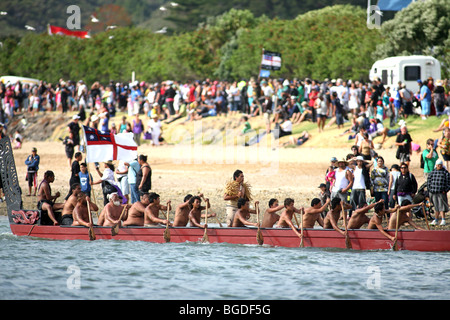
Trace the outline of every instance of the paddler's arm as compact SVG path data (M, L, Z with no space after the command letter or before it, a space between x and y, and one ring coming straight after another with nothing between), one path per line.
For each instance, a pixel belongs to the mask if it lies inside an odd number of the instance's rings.
M194 209L192 209L189 214L189 219L191 223L191 224L199 228L205 228L205 226L200 224L197 220L194 214Z
M376 219L375 218L374 222L377 228L384 236L392 241L395 241L395 237L389 235L384 229L381 223Z
M342 230L338 227L337 222L337 220L336 222L333 214L331 214L330 217L330 222L334 230L335 230L344 236L346 236L346 235L345 231Z
M293 233L297 233L295 234L300 237L301 235L297 230L297 229L292 222L291 219L288 218L284 220L289 227L295 232Z

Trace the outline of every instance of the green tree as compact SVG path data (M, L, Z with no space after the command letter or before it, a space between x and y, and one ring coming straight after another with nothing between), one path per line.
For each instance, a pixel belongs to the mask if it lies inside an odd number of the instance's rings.
M392 20L385 22L382 26L381 31L385 40L377 46L376 50L373 55L374 59L382 59L390 56L419 54L432 55L443 63L444 69L444 75L449 76L450 58L449 50L450 34L450 8L448 0L429 0L425 2L416 2L412 3L406 8L398 12Z

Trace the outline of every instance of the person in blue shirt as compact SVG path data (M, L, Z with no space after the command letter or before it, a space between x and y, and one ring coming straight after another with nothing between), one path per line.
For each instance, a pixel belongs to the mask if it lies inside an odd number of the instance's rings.
M133 204L141 200L140 199L139 191L136 185L136 176L140 169L140 165L136 158L134 160L128 163L125 163L126 166L128 166L128 182L130 190L131 200L131 204Z
M431 92L429 88L428 87L428 80L425 80L422 84L420 88L420 98L422 109L422 120L426 120L430 114L431 108Z
M29 190L29 192L28 196L31 196L32 189L34 186L34 196L36 196L37 188L37 176L39 168L40 158L40 157L37 153L37 149L33 147L32 150L31 155L29 155L25 161L25 165L27 165L27 178Z
M80 170L81 170L78 174L80 179L81 191L87 195L89 198L91 195L91 187L92 175L89 174L86 163L81 163L80 166Z

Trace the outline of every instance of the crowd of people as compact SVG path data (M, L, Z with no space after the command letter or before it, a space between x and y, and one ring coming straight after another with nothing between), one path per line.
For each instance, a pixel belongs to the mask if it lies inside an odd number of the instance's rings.
M241 113L250 117L263 116L266 121L268 133L272 128L278 128L282 135L289 135L293 125L308 120L317 123L320 133L326 126L337 125L340 129L346 121L363 114L369 119L389 120L392 128L400 119L404 119L413 114L420 114L425 121L430 115L438 116L450 113L449 92L450 87L447 81L430 79L419 80L420 90L413 93L403 82L393 87L387 87L378 79L368 82L337 79L318 81L310 79L252 79L232 82L206 79L202 81L164 81L160 83L138 82L101 84L95 81L90 87L82 80L77 82L61 80L55 85L41 80L39 85L12 83L0 84L0 97L1 101L0 122L6 126L15 114L25 112L33 115L43 111L59 111L63 113L77 110L81 121L103 129L133 132L139 144L142 136L156 145L163 143L161 122L170 123L181 118L187 121L193 121L209 117ZM132 125L121 121L119 129L112 119L118 110L127 113L128 117L137 116ZM145 125L138 119L138 115L144 115L149 122Z
M120 162L116 168L112 162L105 163L103 168L95 167L99 179L95 180L88 171L88 165L82 162L82 146L80 134L80 122L103 131L132 132L139 146L143 137L156 145L163 143L161 120L169 123L181 118L187 121L194 121L208 117L243 113L246 124L244 130L248 130L248 117L264 116L269 134L273 124L280 137L292 134L292 125L308 120L317 123L319 133L331 124L341 128L346 120L353 125L343 133L356 140L351 152L344 160L333 159L321 188L321 201L304 210L303 214L315 213L304 220L310 227L312 219L324 225L335 227L336 219L316 214L318 209L323 214L327 203L335 214L339 211L338 204L349 212L349 225L357 227L359 222L366 221L362 214L368 210L367 189L376 202L375 213L390 213L400 206L413 227L410 211L418 205L414 203L419 189L415 176L408 170L413 150L421 154L431 202L436 209L435 225L441 219L441 225L445 225L445 214L448 210L447 194L450 184L447 170L450 160L450 133L445 118L439 130L444 130L441 139L427 141L427 148L422 152L419 145L413 142L404 120L414 113L420 114L425 121L430 115L450 115L448 82L430 79L420 81L420 90L414 93L401 83L395 88L387 87L376 78L370 83L326 79L322 82L308 79L279 80L270 79L228 82L205 80L206 81L149 83L143 82L101 84L96 82L89 88L82 80L76 82L60 80L56 86L43 82L33 87L19 84L8 84L0 86L1 108L1 123L7 125L16 113L59 112L77 111L69 125L69 135L63 140L72 174L69 180L70 191L64 202L56 203L61 194L52 195L50 187L54 174L48 170L38 187L36 178L39 167L39 157L35 148L26 160L29 195L38 195L38 208L48 212L49 219L57 225L55 210L63 210L63 215L72 215L82 193L82 207L90 203L92 185L102 185L104 207L119 207L126 212L124 225L132 225L136 222L126 222L129 216L145 225L168 224L168 220L158 219L158 211L171 208L169 202L165 207L159 203L159 196L151 191L151 168L143 154L130 163ZM227 226L246 225L247 216L254 211L248 209L249 195L245 196L245 187L234 195L224 197L225 201L234 200L227 207ZM272 202L265 227L287 227L294 211L292 199L286 199L284 205L278 205L278 200ZM387 137L396 136L397 157L400 165L395 164L389 169L385 166L383 158L376 153L372 140L376 136L383 136L383 143ZM195 218L201 210L201 197L189 196L177 211L183 212L180 225L190 222L199 227L199 219L192 220L189 214L195 209ZM132 125L124 115L119 126L111 120L119 109L133 119ZM119 209L109 213L104 208L104 219L117 224ZM291 140L300 146L311 136L305 131L300 138ZM390 118L391 127L400 122L400 128L393 129L384 128L382 121ZM275 208L286 208L279 220L274 218ZM149 121L146 130L142 115ZM438 148L444 160L439 159Z

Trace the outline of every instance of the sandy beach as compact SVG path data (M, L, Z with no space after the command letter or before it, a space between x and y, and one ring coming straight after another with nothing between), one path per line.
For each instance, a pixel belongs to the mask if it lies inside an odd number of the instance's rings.
M167 146L153 147L145 145L139 148L139 154L148 155L148 161L152 169L152 191L160 193L162 203L171 200L173 207L181 203L185 195L202 192L210 200L213 211L217 213L221 221L225 221L225 203L223 199L223 188L236 169L243 170L246 181L252 185L253 200L259 200L262 213L266 209L271 198L276 198L281 202L288 197L295 199L296 207L309 206L311 200L319 194L318 185L324 181L324 174L332 157L342 158L348 153L346 149L330 149L306 147L273 149L265 146L246 148L242 147L194 146ZM64 146L57 142L25 142L22 149L13 151L23 194L24 208L34 209L36 205L36 197L27 197L28 187L25 179L26 167L24 162L32 147L36 147L41 158L38 181L41 181L46 170L54 170L56 178L52 186L53 192L60 191L65 197L69 187L70 169L64 151ZM424 180L422 171L419 167L418 155L413 155L412 171L416 176L420 187ZM389 167L397 161L391 149L385 149L380 152ZM102 197L100 185L94 187L97 202L102 209ZM97 172L93 172L94 181L99 178ZM90 169L94 171L94 165L90 163Z

